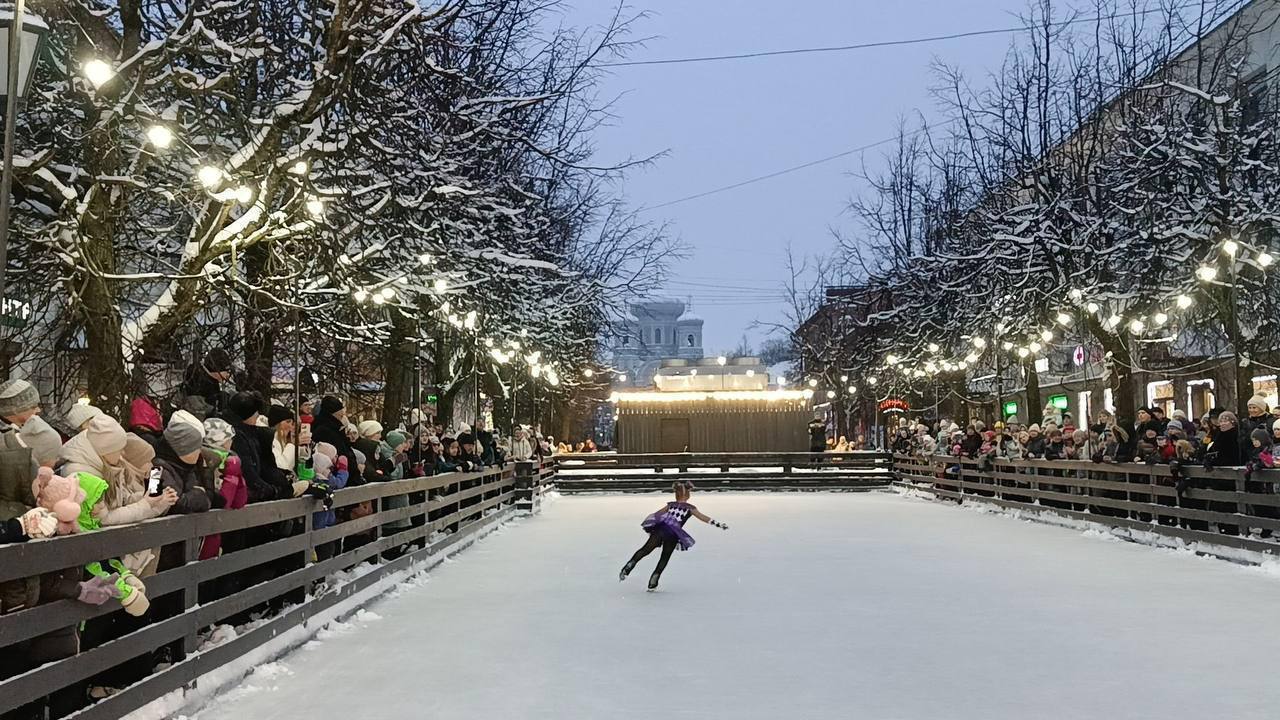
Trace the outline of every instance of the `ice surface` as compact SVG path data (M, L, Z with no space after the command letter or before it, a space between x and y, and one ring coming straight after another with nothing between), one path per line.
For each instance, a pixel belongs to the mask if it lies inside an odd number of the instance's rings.
M579 496L563 498L535 517L495 535L419 583L355 616L312 647L285 657L199 713L199 720L256 718L473 720L477 718L591 719L710 718L1006 719L1045 718L1276 718L1280 692L1272 667L1280 654L1280 578L1254 569L1124 542L1100 542L1082 532L890 494L704 494L693 497L700 510L733 526L727 533L690 521L697 546L674 557L657 594L643 590L656 553L620 585L616 570L644 538L638 523L662 502L655 496Z

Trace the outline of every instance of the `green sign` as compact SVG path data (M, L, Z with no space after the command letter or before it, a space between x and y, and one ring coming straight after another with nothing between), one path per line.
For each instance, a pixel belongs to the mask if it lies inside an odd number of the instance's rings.
M1059 395L1054 395L1049 397L1049 403L1055 408L1059 410L1066 411L1068 408L1068 397L1064 393Z
M438 396L434 394L427 395L426 401L433 404L438 402Z
M1009 401L1004 404L1004 417L1006 418L1017 415L1018 409L1018 403L1015 401Z

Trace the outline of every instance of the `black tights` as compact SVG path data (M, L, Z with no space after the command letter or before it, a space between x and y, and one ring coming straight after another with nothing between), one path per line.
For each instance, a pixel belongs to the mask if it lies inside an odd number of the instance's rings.
M642 547L634 553L627 566L632 569L644 558L660 546L662 551L653 575L658 576L663 572L677 545L677 541L673 538L662 539L657 533L653 533Z

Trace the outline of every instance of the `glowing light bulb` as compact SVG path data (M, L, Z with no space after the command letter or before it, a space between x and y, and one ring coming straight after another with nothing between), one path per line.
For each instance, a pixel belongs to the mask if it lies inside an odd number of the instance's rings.
M364 302L368 297L368 292L363 289L360 289L355 291L353 295L354 299L358 302Z
M254 196L253 191L247 186L239 186L235 191L235 198L241 203L248 203L252 201Z
M968 364L976 362L978 358L978 355L974 353L971 353L965 356L964 361L961 365L962 368Z
M1270 266L1274 261L1273 256L1263 250L1256 258L1257 263L1264 268Z
M834 391L828 390L830 391L827 391L826 395L828 399L833 399L836 397L836 393Z
M381 295L384 299L389 300L395 297L395 292L393 288L387 287L381 290Z
M372 300L375 305L381 305L385 304L386 300L381 294L378 294L373 296Z
M219 168L209 165L205 165L200 168L197 173L197 178L204 188L212 189L221 183L223 178L223 173Z
M1043 342L1047 343L1052 341L1054 337L1054 333L1050 330L1046 329L1040 333L1041 338Z
M1189 308L1193 304L1193 300L1189 295L1181 294L1176 297L1176 304L1178 308L1183 309Z
M1002 342L1002 349L1006 351L1012 350L1014 346L1013 342L1007 341Z
M810 379L808 382L809 387L814 388L816 388L818 381L815 379Z
M325 211L325 205L323 201L317 198L311 198L306 201L305 206L308 213L314 217L318 218L323 216Z
M890 365L894 365L898 363L899 359L896 355L892 354L886 355L886 363Z
M1018 357L1022 358L1026 358L1031 352L1025 347L1019 347L1017 350Z
M719 366L725 366L727 362L727 358L724 356L719 356L716 361Z
M871 376L867 378L867 384L874 386L878 384L878 380L875 376Z
M1238 243L1233 240L1227 240L1223 243L1222 248L1223 252L1233 257L1237 254L1239 247Z
M152 125L147 129L146 134L149 142L154 146L161 149L166 149L170 147L174 140L174 134L167 126L161 125Z
M594 371L590 368L588 368L583 371L584 377L590 378L594 377Z
M856 386L850 385L847 389L847 391L851 394L857 393L856 392Z
M1056 321L1061 325L1065 326L1071 324L1071 316L1064 312L1059 312L1056 317Z
M433 290L438 294L442 294L448 290L448 284L446 280L442 278L437 278L433 284Z
M927 347L928 351L932 353L938 352L940 348L936 343L929 343Z
M755 373L755 371L750 369L745 372L747 377L754 377Z
M1107 319L1106 323L1109 327L1113 328L1117 326L1121 323L1122 319L1119 315L1113 314Z
M104 61L96 58L84 63L81 68L83 74L96 88L100 88L114 77L115 72L112 66Z
M621 374L619 377L619 381L622 382L627 382L627 378L629 377L625 374Z
M1034 353L1038 353L1042 348L1041 344L1038 342L1033 342L1028 345L1030 352Z
M840 377L842 383L844 382L848 382L849 377L847 376L849 375L843 375L843 373Z
M429 265L432 263L433 259L431 255L424 253L419 256L419 262L423 265Z
M1087 311L1092 314L1099 312L1100 307L1097 303L1093 302L1089 302L1086 306Z
M1132 333L1137 334L1141 334L1145 329L1145 323L1140 319L1135 319L1131 321L1129 326Z
M1168 315L1163 312L1157 312L1153 317L1154 323L1158 326L1164 325L1168 320Z
M1083 298L1083 293L1079 288L1075 288L1071 290L1070 289L1069 294L1070 298L1074 300L1079 300Z
M1217 276L1218 272L1216 267L1211 266L1201 266L1196 272L1198 278L1205 282L1213 281Z
M309 170L309 164L304 160L300 160L289 168L288 172L295 175L306 175Z

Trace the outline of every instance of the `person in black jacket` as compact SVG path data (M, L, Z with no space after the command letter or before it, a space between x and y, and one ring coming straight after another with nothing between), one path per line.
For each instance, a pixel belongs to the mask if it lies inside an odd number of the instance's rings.
M232 371L231 357L224 348L213 348L199 361L194 363L187 368L180 390L184 398L199 397L210 406L210 416L221 415L226 409L226 398L221 385L230 379Z
M1134 435L1135 439L1145 437L1148 430L1154 431L1154 435L1158 435L1162 433L1164 429L1159 421L1155 419L1150 409L1145 407L1137 409L1137 420Z
M1234 412L1224 411L1217 416L1217 431L1205 451L1204 462L1206 467L1228 467L1243 466L1245 462L1239 438L1239 422ZM1234 482L1231 488L1223 488L1234 490Z
M356 472L358 465L352 446L346 433L346 410L341 400L333 396L325 396L321 401L312 426L312 438L315 443L325 442L334 446L340 456L346 457L350 475L347 486L354 486L366 484L365 479Z

